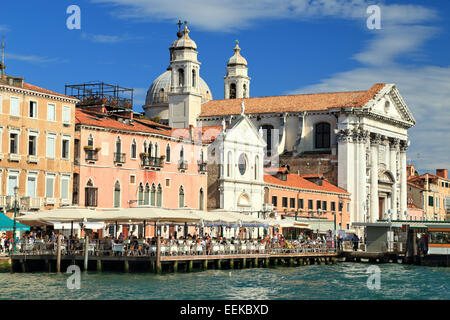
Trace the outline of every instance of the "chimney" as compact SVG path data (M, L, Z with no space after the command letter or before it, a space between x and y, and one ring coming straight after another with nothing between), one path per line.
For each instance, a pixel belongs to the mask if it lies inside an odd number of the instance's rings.
M448 179L448 169L436 169L436 175L442 178L447 179Z

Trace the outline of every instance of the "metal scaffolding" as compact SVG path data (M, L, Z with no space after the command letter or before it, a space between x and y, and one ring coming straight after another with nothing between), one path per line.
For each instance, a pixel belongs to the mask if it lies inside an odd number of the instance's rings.
M108 112L112 113L132 110L133 106L133 97L134 89L126 88L116 85L112 85L101 82L87 82L87 83L72 85L65 85L65 94L71 96L75 97L80 100L78 106L83 107L92 107L103 106L107 108Z

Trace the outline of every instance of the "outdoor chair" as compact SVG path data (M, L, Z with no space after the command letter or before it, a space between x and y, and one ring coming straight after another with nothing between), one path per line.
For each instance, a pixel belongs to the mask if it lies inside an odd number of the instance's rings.
M123 257L124 253L124 245L120 244L114 244L112 248L113 254L116 255L122 255Z
M171 246L170 247L170 255L177 255L178 253L178 247L177 245L173 245Z
M219 245L215 244L212 246L212 250L213 254L218 254L220 248Z

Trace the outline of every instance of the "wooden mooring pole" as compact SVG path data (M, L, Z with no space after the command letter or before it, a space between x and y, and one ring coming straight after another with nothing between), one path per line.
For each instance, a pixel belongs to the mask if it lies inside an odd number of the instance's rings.
M157 243L156 260L156 273L161 274L162 270L161 263L161 241L160 236L157 236Z
M61 271L61 240L62 236L60 233L57 238L57 272L60 273Z
M88 256L89 240L89 236L86 235L85 239L84 254L84 271L87 272L88 268Z

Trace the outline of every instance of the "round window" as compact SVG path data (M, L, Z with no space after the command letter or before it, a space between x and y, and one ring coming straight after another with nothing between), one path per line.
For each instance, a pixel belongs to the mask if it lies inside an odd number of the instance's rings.
M247 165L247 159L245 155L246 154L241 154L239 158L239 162L238 167L239 165L239 171L241 175L244 175L246 171Z

